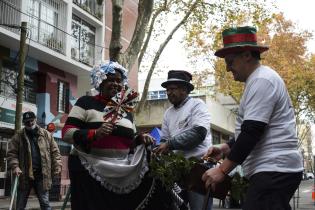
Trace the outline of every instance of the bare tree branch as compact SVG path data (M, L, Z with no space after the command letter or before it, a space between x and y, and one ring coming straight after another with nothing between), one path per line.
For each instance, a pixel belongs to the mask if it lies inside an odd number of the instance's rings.
M140 53L138 57L138 65L139 67L141 63L145 52L148 46L149 40L150 42L151 37L155 22L156 19L164 10L166 6L166 4L164 4L165 7L162 7L157 10L153 15L151 19L149 29L144 43L141 49Z
M155 68L156 64L158 61L160 57L160 56L168 43L172 38L172 37L177 30L184 24L185 24L187 20L197 6L198 0L196 0L191 6L189 10L184 17L174 28L169 34L166 39L160 46L157 52L156 53L150 68L147 76L146 79L143 92L139 103L136 111L137 113L141 110L143 109L147 96L149 86L151 78Z

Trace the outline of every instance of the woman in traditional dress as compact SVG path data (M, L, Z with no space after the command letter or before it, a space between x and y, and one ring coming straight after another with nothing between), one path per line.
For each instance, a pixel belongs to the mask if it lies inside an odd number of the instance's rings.
M153 140L149 135L145 134L137 135L131 112L135 106L138 94L127 86L126 69L116 62L110 61L93 68L91 72L91 82L95 89L100 93L95 96L83 96L79 98L69 114L62 132L63 140L74 145L74 148L69 157L69 172L71 183L71 209L76 210L130 210L137 209L160 210L169 209L171 197L157 182L148 175L148 161L149 155L146 149L146 145L152 144Z

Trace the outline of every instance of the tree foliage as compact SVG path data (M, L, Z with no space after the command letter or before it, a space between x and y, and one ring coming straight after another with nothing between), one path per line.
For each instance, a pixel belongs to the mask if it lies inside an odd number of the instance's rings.
M308 123L314 122L314 117L315 99L314 95L315 89L315 70L314 55L309 55L306 47L307 41L311 38L311 34L307 31L299 29L295 24L288 20L281 14L274 14L270 17L264 16L256 16L250 23L258 28L258 42L262 44L270 47L269 51L262 54L262 64L270 66L278 72L285 82L294 107L296 119L298 127L298 135L300 140L300 144L305 140L306 134L310 130L301 127ZM245 84L234 81L232 74L226 71L224 60L214 58L214 68L215 86L216 90L232 97L237 103L240 100ZM227 20L227 26L236 24L239 25L248 24L248 20L241 15L239 19ZM215 35L212 49L216 49L220 48L221 36L222 29Z
M274 6L272 1L253 1L249 0L245 1L230 1L226 0L219 8L221 9L221 15L216 16L212 19L207 20L207 23L203 25L192 24L190 30L189 29L186 38L187 47L190 51L191 56L198 64L198 60L205 61L210 65L195 75L196 78L204 78L197 81L201 83L212 77L215 77L214 92L220 92L230 96L238 103L243 90L243 85L240 83L233 80L233 75L225 71L225 64L223 60L214 57L214 51L222 47L221 31L228 27L235 26L244 25L244 23L250 23L257 26L268 24L271 21L272 15L270 8Z
M311 34L307 31L303 30L299 30L295 24L285 19L282 14L275 15L272 23L267 27L263 31L273 35L268 37L268 42L270 46L270 50L265 54L263 63L270 66L278 72L285 82L294 107L298 129L298 135L300 140L300 144L305 140L308 132L310 132L309 126L305 130L305 124L313 123L315 118L315 99L314 95L315 91L315 70L314 55L311 56L307 54L307 49L306 45L308 40L311 38Z

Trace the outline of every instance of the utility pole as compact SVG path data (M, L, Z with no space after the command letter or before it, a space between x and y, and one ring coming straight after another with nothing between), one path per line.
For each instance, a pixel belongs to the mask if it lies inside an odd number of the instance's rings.
M20 43L19 58L19 69L18 73L17 90L16 104L15 121L15 133L17 133L17 131L21 129L21 124L22 108L24 92L24 74L25 70L26 50L26 46L27 26L27 22L22 22L21 25Z

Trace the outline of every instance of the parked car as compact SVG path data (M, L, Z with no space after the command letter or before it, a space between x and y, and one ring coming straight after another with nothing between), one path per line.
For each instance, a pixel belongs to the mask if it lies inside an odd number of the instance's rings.
M308 172L304 173L304 179L308 180L309 179L314 179L314 174L311 172Z

